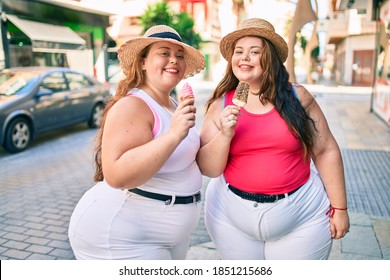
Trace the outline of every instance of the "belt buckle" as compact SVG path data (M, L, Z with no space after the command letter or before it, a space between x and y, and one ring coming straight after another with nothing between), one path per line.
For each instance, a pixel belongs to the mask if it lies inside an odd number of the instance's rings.
M165 201L165 205L170 205L172 201L172 198L169 199Z
M196 194L192 196L193 200L193 203L197 203L197 195Z
M276 194L271 195L275 197L275 200L272 202L277 202L279 200L279 196Z

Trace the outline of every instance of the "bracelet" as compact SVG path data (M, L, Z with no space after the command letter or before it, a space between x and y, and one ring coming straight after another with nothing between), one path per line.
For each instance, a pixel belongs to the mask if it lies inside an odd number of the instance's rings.
M329 215L330 218L333 218L335 211L336 210L345 210L349 209L347 207L343 208L341 208L333 207L331 204L330 207L328 211L327 210L326 215Z

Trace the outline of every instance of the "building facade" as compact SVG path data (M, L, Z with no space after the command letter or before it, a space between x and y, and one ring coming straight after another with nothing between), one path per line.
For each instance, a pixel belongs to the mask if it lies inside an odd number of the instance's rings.
M388 124L390 125L390 77L389 72L390 58L389 54L390 50L389 38L390 30L390 0L330 0L330 9L327 32L327 40L328 46L332 46L333 65L332 72L332 78L337 84L351 86L364 86L373 88L371 107L371 111L375 113Z
M375 50L376 23L373 17L374 10L372 0L340 0L342 1L331 0L327 33L327 43L335 45L334 52L334 63L332 71L332 77L338 84L352 86L371 86L373 82L374 72Z
M377 26L376 49L375 72L375 78L373 90L372 106L372 110L376 113L386 122L390 125L390 44L389 40L390 36L390 0L381 1L381 3L376 7L377 13Z
M98 77L101 80L106 80L107 72L105 49L110 45L110 39L105 32L109 22L109 13L86 8L67 1L29 0L1 0L0 5L1 19L0 68L6 68L18 66L63 66L73 68Z

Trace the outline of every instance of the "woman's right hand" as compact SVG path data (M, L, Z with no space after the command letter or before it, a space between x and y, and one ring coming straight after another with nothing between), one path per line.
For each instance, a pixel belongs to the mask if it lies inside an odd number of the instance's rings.
M220 129L222 134L228 137L233 137L235 132L235 128L237 124L238 118L237 116L239 115L240 111L238 106L233 105L229 105L225 107L221 113L220 118Z
M180 102L178 106L174 112L172 116L171 129L174 134L180 137L180 140L184 139L188 134L190 128L194 127L195 126L196 116L196 108L194 105L194 99L188 99L181 102Z
M221 175L226 167L230 148L231 140L235 133L235 129L238 121L237 117L239 114L239 107L233 105L229 105L223 108L223 99L220 98L213 102L206 113L200 134L201 148L198 153L197 161L203 175L213 178Z

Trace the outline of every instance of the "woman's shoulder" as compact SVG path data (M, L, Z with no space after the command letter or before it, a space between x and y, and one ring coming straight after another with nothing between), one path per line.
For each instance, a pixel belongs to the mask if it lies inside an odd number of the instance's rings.
M141 115L145 112L149 111L147 110L148 106L144 100L135 95L129 95L125 96L120 99L114 104L110 110L110 114L113 115L130 115L134 114Z
M216 111L214 110L219 110L219 112L222 108L223 110L225 99L225 97L224 96L220 97L214 100L210 105L209 110Z
M291 83L291 84L293 88L299 96L300 93L301 95L303 91L306 91L306 89L302 84L296 83Z
M299 100L304 108L305 108L310 105L313 101L314 97L302 84L296 83L292 83L293 88L295 91Z

